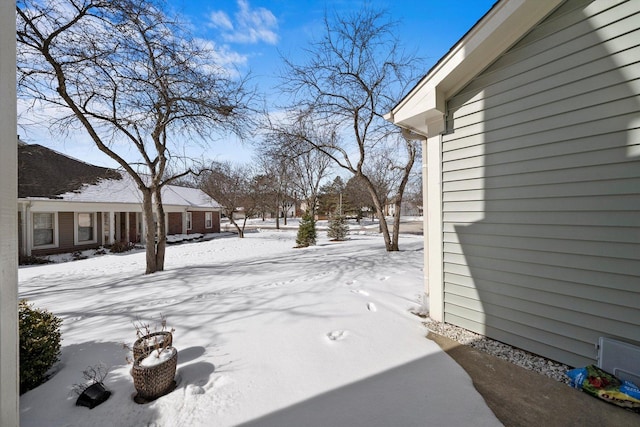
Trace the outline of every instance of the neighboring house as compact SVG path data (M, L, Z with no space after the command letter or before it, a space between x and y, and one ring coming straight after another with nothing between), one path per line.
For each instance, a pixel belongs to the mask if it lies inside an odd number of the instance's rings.
M422 216L422 206L415 203L415 202L405 199L403 199L401 203L401 209L400 216ZM396 207L395 203L392 199L384 207L385 215L391 216L395 215Z
M18 202L19 252L21 256L43 255L89 249L118 242L144 243L145 232L142 217L142 195L128 174L110 169L94 166L66 156L39 145L28 145L19 141L18 152ZM220 205L200 190L191 188L169 185L164 187L162 195L168 234L213 233L220 232Z
M425 196L425 275L431 315L434 319L461 326L572 366L584 366L597 360L596 344L602 335L639 346L640 338L640 1L590 0L501 0L466 34L390 112L386 119L407 130L406 136L424 140Z

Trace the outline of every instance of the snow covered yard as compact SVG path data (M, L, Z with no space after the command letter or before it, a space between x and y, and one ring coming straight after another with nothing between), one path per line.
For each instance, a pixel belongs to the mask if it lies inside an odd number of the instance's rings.
M168 247L165 272L144 276L144 252L113 254L72 262L20 268L20 296L63 318L63 349L58 371L48 382L20 397L22 426L279 426L355 426L500 425L474 388L468 375L433 342L425 338L427 328L408 310L421 305L423 242L421 236L400 236L401 252L387 253L379 234L355 234L348 242L330 243L321 231L318 246L295 250L295 230L260 230L241 239L231 236ZM179 350L176 390L145 406L132 401L135 392L123 344L135 341L134 320L139 319L152 322L158 320L161 312L174 330L174 344ZM111 368L105 383L112 395L106 402L92 410L76 406L72 385L81 382L84 368L101 362Z

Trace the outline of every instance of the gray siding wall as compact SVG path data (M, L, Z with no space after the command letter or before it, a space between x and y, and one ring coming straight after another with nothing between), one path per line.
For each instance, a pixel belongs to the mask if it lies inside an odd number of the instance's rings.
M443 253L445 320L575 367L594 362L597 356L595 345L599 336L610 336L640 345L640 1L600 1L568 0L448 102L447 133L443 138Z

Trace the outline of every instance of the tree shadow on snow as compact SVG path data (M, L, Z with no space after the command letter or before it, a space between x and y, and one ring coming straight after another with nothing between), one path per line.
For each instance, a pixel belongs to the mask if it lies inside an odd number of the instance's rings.
M139 405L133 402L135 391L126 358L129 352L121 343L88 341L83 343L63 346L60 360L56 368L56 374L43 384L20 397L20 410L21 426L67 425L71 419L75 425L104 425L105 420L113 420L113 425L120 425L125 413L128 420L135 420L136 425L147 425L158 418L158 412L148 405ZM103 383L111 393L110 397L104 402L90 410L82 406L76 406L77 395L73 390L73 385L86 383L82 372L89 367L94 367L102 363L109 371Z

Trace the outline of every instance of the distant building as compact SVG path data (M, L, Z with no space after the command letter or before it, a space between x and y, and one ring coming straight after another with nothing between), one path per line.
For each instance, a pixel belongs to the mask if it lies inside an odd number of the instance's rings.
M19 252L21 256L54 254L94 248L119 242L144 243L145 232L142 217L142 196L134 181L127 173L88 164L39 145L29 145L19 141L18 152L18 206ZM162 191L167 234L214 233L220 232L220 216L221 206L199 189L168 185Z

